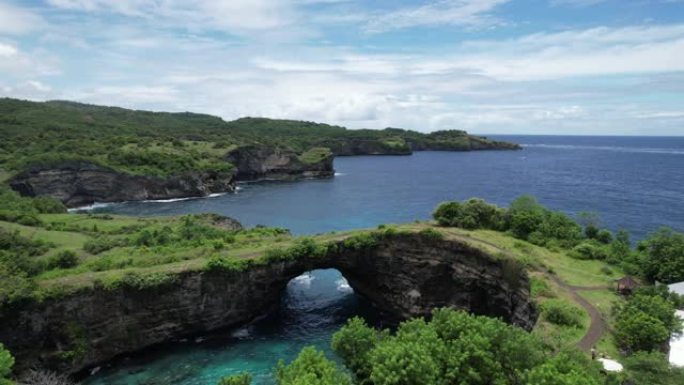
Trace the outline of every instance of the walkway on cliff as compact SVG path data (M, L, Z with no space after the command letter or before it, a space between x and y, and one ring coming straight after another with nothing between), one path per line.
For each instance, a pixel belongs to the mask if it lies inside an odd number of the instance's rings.
M603 290L611 288L607 286L578 286L570 285L555 275L546 271L544 274L560 287L567 291L571 296L575 302L585 309L590 316L591 320L590 327L580 341L575 345L581 350L588 352L597 344L607 329L606 323L597 308L577 293L579 291ZM465 240L470 239L485 244L510 257L513 258L508 250L503 249L497 245L486 240L468 235L469 236L458 236Z

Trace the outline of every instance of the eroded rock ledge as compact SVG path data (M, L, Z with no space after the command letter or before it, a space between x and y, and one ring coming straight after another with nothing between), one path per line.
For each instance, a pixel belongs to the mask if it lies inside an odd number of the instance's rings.
M515 261L496 257L456 240L437 239L418 233L402 233L384 237L373 246L360 248L339 240L323 257L311 257L254 265L243 271L188 271L177 274L172 282L145 289L122 288L111 290L93 287L60 299L29 305L0 314L0 338L16 357L21 369L35 366L52 368L73 373L109 360L116 356L180 337L243 324L274 309L279 303L280 296L290 280L306 271L323 268L336 268L344 275L356 293L369 299L380 309L400 318L428 315L433 307L450 306L500 318L528 330L532 329L538 314L530 299L528 277L523 267Z
M10 182L11 188L25 196L36 196L47 195L61 200L70 208L100 202L108 202L168 199L206 196L213 193L230 192L234 190L234 176L232 172L195 171L176 176L166 177L158 177L126 174L112 169L87 162L75 161L69 161L48 167L34 167L15 176Z

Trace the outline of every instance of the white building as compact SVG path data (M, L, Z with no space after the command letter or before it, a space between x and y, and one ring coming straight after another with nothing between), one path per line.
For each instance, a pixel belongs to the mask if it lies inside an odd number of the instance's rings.
M675 366L684 367L684 334L677 338L672 338L670 342L670 349L669 362ZM669 290L680 295L684 295L684 282L668 285ZM684 320L684 310L677 310L676 313L680 318Z

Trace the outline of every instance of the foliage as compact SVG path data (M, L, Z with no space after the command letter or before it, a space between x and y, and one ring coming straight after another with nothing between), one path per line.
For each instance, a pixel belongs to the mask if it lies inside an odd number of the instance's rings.
M638 292L629 298L627 302L618 308L616 312L615 335L619 345L624 349L631 352L638 351L650 351L660 349L669 339L671 335L681 332L681 320L675 316L675 308L673 303L659 295L650 295Z
M460 227L468 229L497 229L502 226L503 218L503 210L480 199L473 198L462 203L458 202L447 202L440 204L433 214L433 216L441 226L451 226Z
M370 377L371 371L371 367L369 359L369 353L377 344L382 338L384 334L368 326L362 318L354 317L347 321L346 325L334 334L332 340L332 348L342 359L346 366L354 373L356 377L362 380Z
M252 376L248 373L243 373L234 375L222 378L217 385L250 385L252 380Z
M66 269L74 267L78 264L79 260L75 252L68 250L62 250L55 255L50 258L47 265L48 269Z
M563 326L582 327L582 310L563 300L556 299L545 300L540 306L542 315L548 322Z
M662 228L639 243L637 249L640 255L641 262L640 264L645 278L651 282L658 281L664 283L670 283L684 281L684 234L676 232L668 228Z
M663 353L657 352L638 352L624 359L625 374L628 380L636 384L661 385L679 385L684 383L684 369L679 368L675 368L669 365L667 358Z
M606 260L610 254L610 250L603 244L597 241L592 239L593 240L586 240L574 247L569 255L573 257L578 259L593 260Z
M571 247L577 245L582 238L581 226L564 214L546 209L530 196L522 196L512 202L508 210L499 208L480 199L473 199L463 202L446 202L439 205L433 214L434 219L442 226L455 226L470 229L488 229L500 231L508 231L517 238L542 246L554 246Z
M302 163L313 163L329 157L332 152L343 153L359 142L374 150L392 153L411 153L411 147L453 150L464 150L488 147L517 148L517 146L468 135L462 131L445 131L428 134L398 129L372 130L348 130L342 127L302 121L244 118L229 122L213 116L189 113L165 113L131 110L59 101L41 103L3 98L0 104L0 168L19 172L34 167L50 167L67 162L88 162L126 173L161 176L176 175L193 171L230 172L232 167L224 158L232 148L255 144L294 150Z
M83 244L83 250L92 254L98 254L116 247L122 246L126 243L122 242L119 242L107 236L98 236L98 237L90 239Z
M276 377L278 385L351 385L351 381L347 375L341 370L321 352L312 347L305 347L294 361L287 365L280 361L276 369Z
M595 377L587 376L587 367L591 367L592 363L586 361L586 357L580 355L563 352L544 363L534 368L524 375L526 385L599 385L603 382Z
M377 385L396 384L447 384L456 383L465 385L506 384L555 384L549 373L557 376L558 384L598 384L598 369L579 355L566 353L561 357L554 357L545 352L541 342L531 334L492 318L468 315L464 312L447 309L435 309L431 322L415 319L402 323L393 335L375 331L358 319L353 319L333 336L333 348L356 376L357 382ZM586 382L577 382L580 377Z
M173 284L177 279L177 277L173 275L161 272L142 274L135 271L127 271L121 276L115 278L110 281L102 283L106 289L112 290L121 288L124 289L129 289L142 290L156 288L165 285Z
M14 359L10 353L10 352L5 349L2 343L0 343L0 385L9 385L13 383L9 380L14 364Z

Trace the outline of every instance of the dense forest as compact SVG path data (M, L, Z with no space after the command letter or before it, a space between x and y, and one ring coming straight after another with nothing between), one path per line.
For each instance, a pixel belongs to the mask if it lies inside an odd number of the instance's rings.
M441 131L425 134L414 131L389 128L382 130L349 130L343 127L311 122L260 118L244 118L228 122L217 117L203 114L154 112L90 105L64 101L34 102L5 98L0 101L0 135L4 139L0 144L0 172L13 173L35 165L49 165L68 160L84 160L131 174L167 176L194 170L228 171L232 166L224 160L227 152L240 146L253 145L282 148L304 154L309 150L322 147L330 148L337 155L374 154L409 154L415 150L429 149L458 151L484 149L517 149L517 145L493 141L457 130Z

